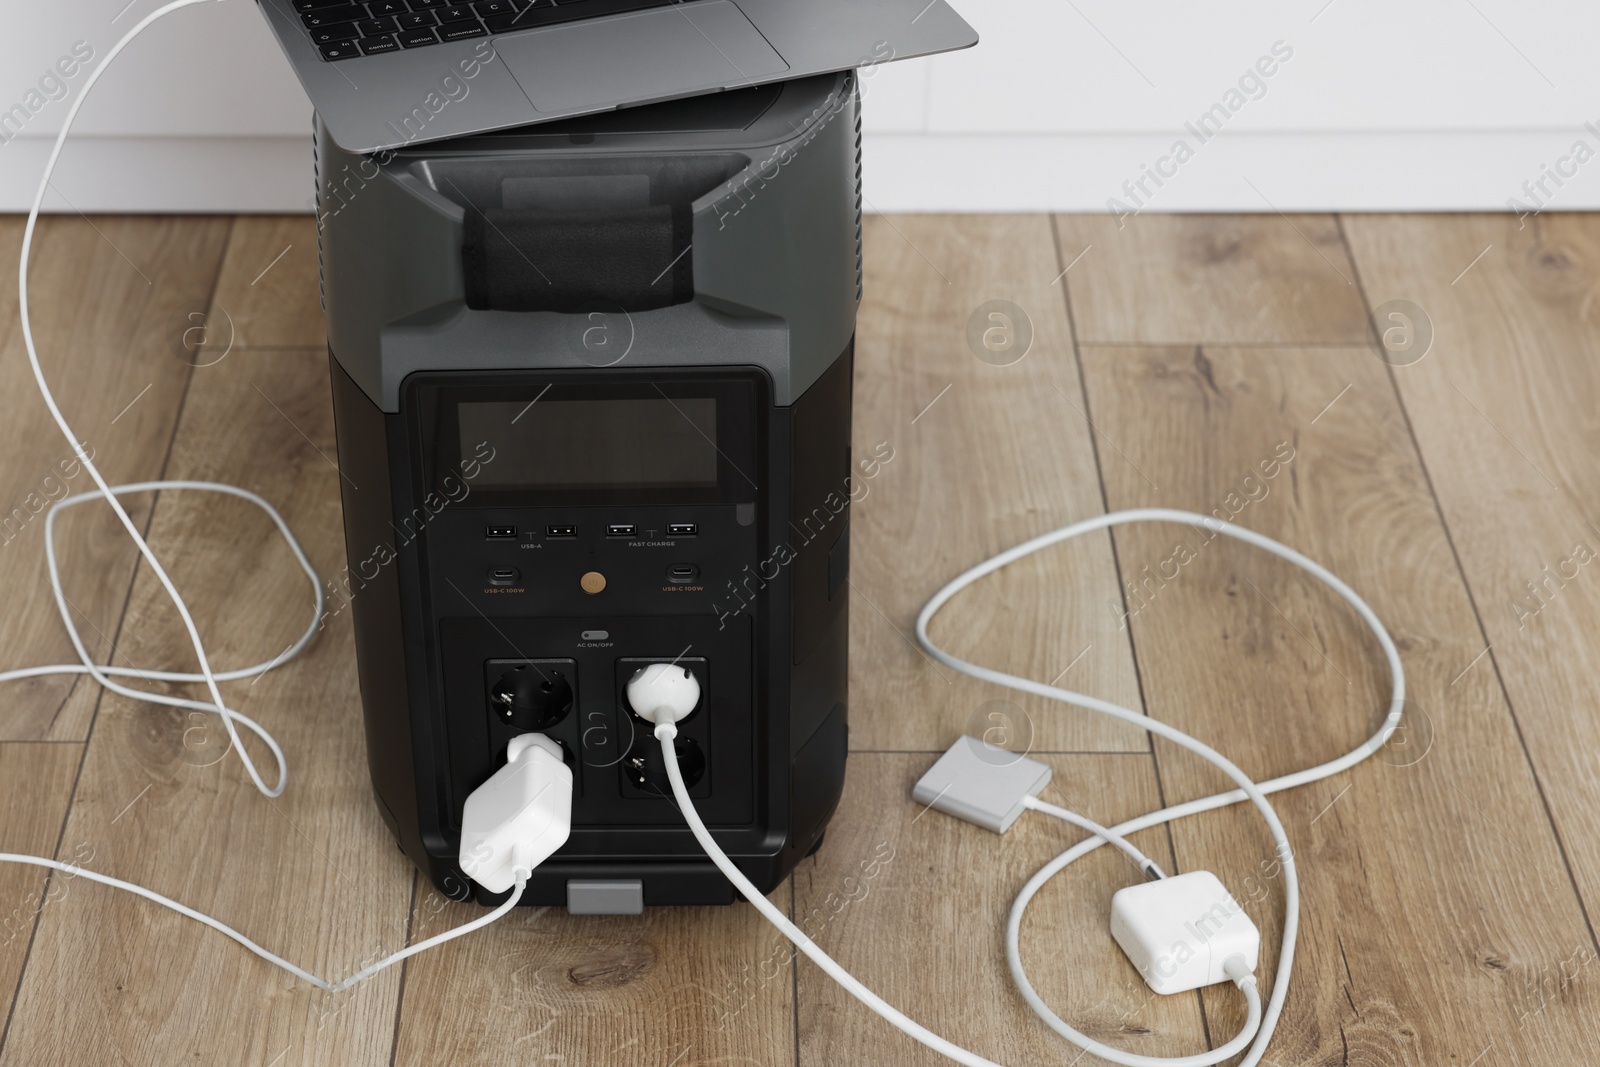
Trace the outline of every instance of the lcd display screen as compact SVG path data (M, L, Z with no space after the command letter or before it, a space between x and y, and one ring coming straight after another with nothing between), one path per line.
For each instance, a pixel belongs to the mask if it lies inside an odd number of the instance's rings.
M484 464L477 484L508 489L594 489L664 488L709 489L718 485L717 404L716 397L675 397L463 402L457 408L461 455L472 455L484 441L494 448L494 461Z

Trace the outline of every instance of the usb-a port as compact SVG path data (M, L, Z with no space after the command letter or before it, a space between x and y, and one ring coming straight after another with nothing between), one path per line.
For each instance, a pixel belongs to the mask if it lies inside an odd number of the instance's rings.
M636 535L637 531L636 524L630 523L613 523L607 525L607 536L612 537L632 537Z
M515 539L517 535L517 527L512 525L487 525L485 535L487 539Z
M546 536L549 538L570 538L575 537L577 533L577 529L575 525L562 524L553 524L546 527Z
M669 536L694 536L697 532L697 527L695 523L683 522L668 523L666 529Z

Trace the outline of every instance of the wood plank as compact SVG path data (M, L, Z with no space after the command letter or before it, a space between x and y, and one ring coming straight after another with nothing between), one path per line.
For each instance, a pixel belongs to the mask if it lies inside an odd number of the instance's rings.
M284 347L321 347L326 344L325 323L321 308L318 280L318 238L315 219L305 216L247 216L236 219L228 259L218 279L212 313L219 332L230 327L235 348Z
M0 810L7 814L0 822L0 851L50 857L56 854L82 752L82 745L73 743L8 743L0 744ZM47 870L17 864L0 864L0 1019L9 1019L13 999L32 943L35 926L41 911L82 890L69 879L57 881L46 896ZM87 854L75 848L67 850L77 862L88 862Z
M191 369L181 357L178 339L190 310L203 313L227 242L229 219L72 217L45 218L37 232L30 278L34 327L42 364L65 413L113 484L159 477ZM15 264L23 227L20 219L0 219L0 320L7 324L0 345L0 395L12 401L0 426L0 526L0 583L8 592L8 609L0 619L0 647L7 649L5 667L76 661L45 578L43 513L50 502L93 486L37 396L17 317ZM109 658L137 556L112 512L103 506L84 506L64 515L57 530L66 591L88 648L103 663ZM11 683L0 711L0 739L83 740L92 715L98 688L64 676ZM129 511L138 523L148 522L149 498L130 498ZM114 658L121 665L140 665L123 649Z
M877 216L866 219L866 297L859 315L853 434L856 457L893 456L871 477L857 477L852 523L852 747L862 750L941 750L959 733L1008 732L1014 745L1040 751L1147 750L1144 732L1077 714L1060 715L1035 698L1003 694L933 664L913 643L915 615L943 582L1000 550L1102 509L1090 427L1069 405L1081 390L1068 326L1048 220L1040 216ZM933 635L945 647L996 667L1024 671L1130 704L1139 701L1108 538L1099 536L1023 562L964 595L937 619ZM1016 349L980 359L966 339L975 315L981 331L1000 324L977 313L990 300L1010 300L1031 321L1032 349L1006 366Z
M1064 262L1083 255L1070 276L1078 343L1294 343L1363 342L1369 338L1367 320L1334 216L1262 214L1258 215L1142 215L1119 222L1111 215L1064 215L1057 219Z
M302 659L259 679L226 686L236 706L271 729L287 751L292 777L284 797L267 801L251 785L214 720L107 696L100 711L64 841L90 843L97 868L165 893L235 926L315 973L340 977L405 944L414 877L374 809L364 758L352 636L347 614L334 616ZM112 889L80 890L44 914L1 1062L148 1062L385 1064L390 1060L400 976L398 967L339 997L324 997L193 921ZM323 574L331 574L344 558L338 485L324 351L235 351L216 365L197 370L174 448L172 475L232 482L257 491L278 506ZM311 593L268 520L244 501L185 492L161 498L150 538L190 602L216 663L233 666L274 657L308 623ZM173 611L148 573L141 569L126 620L130 653L142 662L187 668L194 659ZM271 758L255 743L250 749L267 767Z
M1591 938L1502 692L1489 671L1457 677L1483 640L1384 365L1369 348L1086 348L1082 351L1092 411L1167 491L1159 494L1112 466L1105 471L1112 507L1166 504L1207 512L1250 493L1250 476L1271 489L1243 509L1238 521L1303 550L1351 583L1389 626L1405 656L1414 747L1391 749L1338 778L1280 795L1275 803L1296 849L1302 880L1302 923L1296 983L1271 1057L1281 1063L1470 1063L1493 1050L1492 1063L1579 1063L1591 1058L1600 985L1567 981L1556 997L1545 982L1596 956ZM1388 690L1376 649L1350 610L1287 564L1233 542L1206 543L1189 528L1130 528L1115 535L1124 568L1170 558L1177 542L1190 541L1194 557L1161 586L1132 622L1150 712L1201 737L1263 779L1349 750L1380 722ZM1252 914L1264 934L1263 986L1273 975L1282 911L1271 843L1255 811L1243 806L1173 826L1180 868L1211 868L1238 893L1253 882L1268 890ZM1167 798L1175 800L1211 793L1221 776L1197 759L1160 741L1156 748ZM1236 995L1219 988L1205 994L1212 1036L1221 1039L1244 1021ZM1295 451L1285 470L1263 484L1259 464L1287 440Z
M723 1064L782 1065L794 1062L795 1046L790 951L757 911L742 903L728 908L651 908L640 916L575 917L558 908L521 909L490 932L460 939L408 960L403 1010L396 1041L395 1064L468 1063L635 1064L657 1067ZM417 939L482 915L480 906L450 903L426 886L414 912ZM788 884L768 897L786 910L792 901Z
M1591 565L1600 542L1600 338L1596 335L1594 295L1600 284L1600 217L1562 214L1530 219L1524 229L1510 216L1436 216L1345 220L1364 284L1374 306L1398 297L1419 303L1431 318L1436 338L1430 355L1393 370L1487 634L1454 669L1472 677L1499 675L1511 700L1591 920L1600 915L1600 777L1594 773L1600 726L1591 712L1600 694L1600 570Z
M940 1035L1001 1064L1071 1063L1078 1052L1043 1026L1015 993L1001 940L1012 901L1024 882L1042 865L1085 835L1041 814L1026 814L1002 836L921 806L911 799L912 786L934 761L928 754L852 754L844 797L821 850L796 870L796 912L803 929L867 986ZM1022 931L1023 958L1039 994L1072 1024L1094 1037L1141 1054L1164 1056L1196 1053L1207 1048L1196 996L1155 997L1105 932L1111 893L1143 878L1123 854L1104 847L1058 876L1034 901ZM797 970L801 1067L831 1064L932 1065L948 1063L869 1012L803 957ZM1043 797L1111 823L1161 805L1149 754L1036 755L1055 771ZM1158 864L1171 864L1166 832L1157 828L1133 837Z

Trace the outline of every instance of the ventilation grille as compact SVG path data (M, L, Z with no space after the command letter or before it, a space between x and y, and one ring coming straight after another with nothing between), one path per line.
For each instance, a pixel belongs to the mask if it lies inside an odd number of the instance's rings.
M862 205L863 201L862 182L862 132L861 101L857 89L858 83L852 75L852 83L849 90L854 98L855 107L855 215L857 302L861 301L863 293L863 282Z
M319 304L326 320L327 313L325 268L324 270L323 251L321 200L322 184L320 169L320 140L317 129L317 120L313 117L313 167L315 187L312 202L316 231L317 254L319 281Z

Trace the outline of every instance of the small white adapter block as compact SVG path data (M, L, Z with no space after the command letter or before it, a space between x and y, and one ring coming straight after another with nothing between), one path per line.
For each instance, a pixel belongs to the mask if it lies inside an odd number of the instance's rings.
M977 738L962 736L947 750L913 787L913 798L918 802L998 833L1004 833L1023 812L1025 798L1038 795L1050 781L1052 772L1048 765L987 745Z
M566 766L560 745L544 734L524 733L510 739L506 764L469 795L464 807L459 863L463 871L487 890L497 893L509 891L515 883L518 871L530 872L566 842L571 828L573 784L572 770Z
M1241 957L1252 974L1257 966L1260 941L1258 928L1217 877L1209 871L1196 871L1124 888L1112 896L1111 934L1155 993L1174 994L1236 979L1224 967L1231 958Z

